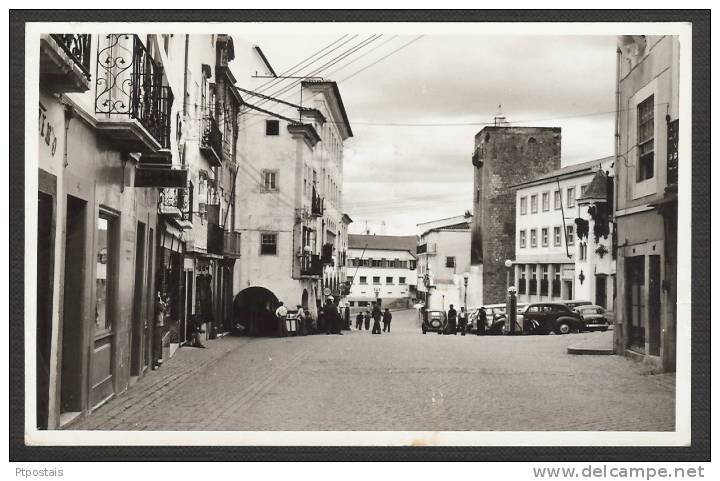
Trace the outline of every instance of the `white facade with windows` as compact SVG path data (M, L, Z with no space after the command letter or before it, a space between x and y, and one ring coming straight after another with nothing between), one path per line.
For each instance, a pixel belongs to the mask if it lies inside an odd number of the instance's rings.
M416 296L417 277L416 268L416 236L395 236L349 235L349 245L347 257L347 281L351 282L350 293L346 299L350 308L368 308L376 299L382 302L383 307L409 307Z
M589 289L590 285L588 267L596 253L588 248L587 237L578 238L576 219L588 219L587 205L581 206L577 199L584 195L597 170L601 169L605 171L611 168L613 158L604 158L562 168L528 182L516 186L516 245L515 274L518 302L534 302L579 299L595 301Z

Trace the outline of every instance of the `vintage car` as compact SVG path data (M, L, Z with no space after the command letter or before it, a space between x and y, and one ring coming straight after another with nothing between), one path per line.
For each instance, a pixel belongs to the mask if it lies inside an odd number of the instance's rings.
M448 327L447 315L444 311L434 310L430 310L423 313L422 331L424 335L428 332L437 332L438 334L442 334L446 332Z
M560 301L571 309L575 309L580 306L588 305L592 305L592 301L582 300L567 300L563 301Z
M535 303L528 305L523 315L523 332L530 334L567 334L571 332L582 332L585 328L585 323L579 313L569 307L565 303L555 302L547 302L545 303Z
M575 311L580 314L585 323L584 329L591 331L597 330L602 331L607 331L609 326L608 320L605 314L605 309L599 305L582 305L575 308Z

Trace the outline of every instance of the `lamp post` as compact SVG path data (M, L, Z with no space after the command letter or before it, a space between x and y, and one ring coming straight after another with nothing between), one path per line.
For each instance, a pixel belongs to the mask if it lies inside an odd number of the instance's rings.
M464 290L464 306L466 313L467 311L467 291L470 275L467 271L463 274Z
M378 301L380 290L379 286L374 288L375 298L375 302L377 306L378 302Z
M513 262L509 259L506 259L504 263L506 270L506 319L508 323L510 323L507 327L508 332L512 334L514 330L514 325L510 321L511 310L510 289L510 270L513 266Z

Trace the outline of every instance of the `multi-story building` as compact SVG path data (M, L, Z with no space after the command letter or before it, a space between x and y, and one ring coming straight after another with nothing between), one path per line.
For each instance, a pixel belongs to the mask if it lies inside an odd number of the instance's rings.
M273 311L280 300L293 309L298 304L309 310L313 318L317 319L318 308L328 295L341 296L344 283L345 250L347 245L347 225L351 219L342 212L343 158L343 142L353 135L337 84L331 81L300 81L293 92L298 98L277 99L245 89L239 140L239 166L241 174L237 183L237 202L244 208L236 214L236 227L243 233L242 256L235 269L237 322L255 334L269 333L274 331ZM260 71L273 76L266 58L257 47L243 46L246 51L251 49L259 55L243 57L250 60L238 67L247 69L236 77L250 81L250 72Z
M125 390L154 364L155 272L156 246L166 241L158 226L158 188L185 187L189 178L178 152L176 116L183 87L170 74L170 60L163 53L162 37L155 35L113 34L43 34L39 41L40 75L37 270L37 427L53 429L64 426Z
M514 284L517 288L518 302L531 302L582 299L608 306L607 276L615 273L610 254L611 238L608 234L595 237L592 232L588 235L589 209L600 201L595 197L592 204L584 199L597 173L604 172L612 167L613 158L609 157L564 167L511 187L515 191L516 205L516 225L514 269ZM599 194L595 188L595 196Z
M348 235L348 253L347 280L351 287L346 300L350 308L366 308L373 302L378 301L385 307L391 308L400 307L409 307L416 294L417 278L416 265L417 236L357 235Z
M417 224L421 233L418 240L417 251L418 298L424 301L429 310L448 310L451 303L457 310L464 305L467 296L468 306L475 306L478 301L469 293L470 287L466 287L466 281L471 281L469 274L470 266L470 251L472 214L466 214L424 223Z
M472 159L474 170L474 187L470 285L478 304L505 302L507 285L505 261L516 259L515 242L516 197L510 186L525 182L556 169L560 168L561 128L539 127L513 127L501 116L497 116L494 126L486 127L476 134Z
M681 45L677 36L639 36L618 36L617 65L617 93L615 187L616 196L615 211L617 247L617 289L615 341L616 351L671 371L675 369L677 285L677 214L679 99Z

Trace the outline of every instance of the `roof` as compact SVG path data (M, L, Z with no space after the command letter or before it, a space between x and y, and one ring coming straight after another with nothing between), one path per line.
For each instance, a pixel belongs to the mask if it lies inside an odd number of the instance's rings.
M272 75L277 78L278 77L276 73L270 64L268 60L259 46L255 46L254 48L261 58L263 62Z
M559 178L571 178L591 173L598 167L604 163L612 161L614 157L610 156L577 164L569 165L552 171L534 178L528 181L510 186L512 188L519 188L542 183Z
M607 176L603 170L604 169L599 169L596 173L588 187L584 195L583 195L576 200L580 201L607 201Z
M377 235L366 235L348 234L348 247L358 249L381 250L395 250L408 251L414 255L416 254L417 240L416 236L399 236Z
M331 87L336 98L339 109L345 125L347 129L348 133L348 137L353 137L354 135L352 131L344 104L337 85L337 82L333 81L321 80L306 80L302 82L302 86L310 85L329 86Z
M468 213L459 215L425 222L417 224L417 227L422 228L422 236L430 232L438 232L442 230L464 230L469 229L469 225L472 221L472 215Z

